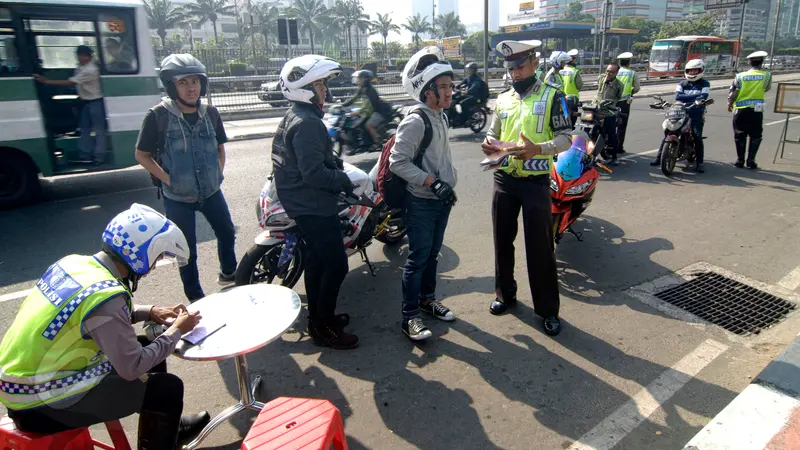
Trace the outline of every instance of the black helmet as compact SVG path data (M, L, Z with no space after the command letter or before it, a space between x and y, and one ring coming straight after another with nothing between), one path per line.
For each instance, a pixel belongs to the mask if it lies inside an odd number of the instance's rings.
M200 77L201 83L201 97L205 96L207 91L208 79L205 66L198 60L190 54L171 54L162 60L159 75L163 85L169 97L174 100L178 99L177 91L174 84L178 79L191 75L196 75Z
M365 80L368 84L374 77L374 73L369 70L364 69L356 71L352 75L352 82L355 84L359 78L360 79Z
M469 70L472 69L476 71L477 72L479 68L476 62L470 62L465 66L465 70Z

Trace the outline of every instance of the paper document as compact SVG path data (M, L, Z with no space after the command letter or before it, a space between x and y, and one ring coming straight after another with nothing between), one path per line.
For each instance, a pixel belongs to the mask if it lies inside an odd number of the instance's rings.
M507 156L518 154L515 150L509 151L505 149L509 149L518 147L517 142L507 142L499 141L493 138L489 138L489 144L501 149L503 150L488 155L484 160L480 162L480 165L484 167L484 171L489 169L498 167Z
M193 345L197 344L226 325L226 324L223 318L219 316L209 316L211 317L204 316L196 327L192 331L187 334L182 336L182 339Z

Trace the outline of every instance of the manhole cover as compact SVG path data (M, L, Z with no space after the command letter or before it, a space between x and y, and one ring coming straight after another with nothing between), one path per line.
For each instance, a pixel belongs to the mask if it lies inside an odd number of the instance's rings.
M654 294L658 298L698 317L736 334L744 336L758 334L763 330L781 321L792 311L796 309L796 305L773 295L714 272L706 271L699 274L696 278Z

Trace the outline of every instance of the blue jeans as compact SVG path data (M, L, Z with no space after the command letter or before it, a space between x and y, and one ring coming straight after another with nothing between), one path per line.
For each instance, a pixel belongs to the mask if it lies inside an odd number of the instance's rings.
M403 296L402 311L404 320L420 317L420 300L434 300L437 275L438 255L441 249L450 213L451 207L445 205L439 200L425 199L414 196L407 192L405 197L404 218L408 230L409 248L409 254L403 270L402 285Z
M211 226L217 238L218 256L220 263L220 271L229 275L235 272L237 265L235 250L235 230L227 204L221 190L218 190L214 195L200 202L194 203L177 202L164 197L164 202L166 217L177 225L186 238L190 253L188 264L179 269L185 295L191 302L200 299L205 296L200 284L197 263L196 230L195 212L198 211L202 213Z
M92 160L97 163L105 163L106 143L105 114L103 99L96 100L85 102L81 111L79 126L81 133L79 144L80 155L80 159L85 160ZM95 132L94 139L91 135L91 131Z

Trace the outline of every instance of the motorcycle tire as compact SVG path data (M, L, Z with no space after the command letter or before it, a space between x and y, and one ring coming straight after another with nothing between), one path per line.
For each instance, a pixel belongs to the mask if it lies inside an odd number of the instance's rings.
M385 245L393 245L399 243L406 236L407 232L407 227L403 226L394 230L386 229L375 235L375 239L377 240ZM383 212L386 207L384 203L380 202L379 206Z
M486 125L487 121L487 115L485 111L481 109L476 109L472 114L469 127L474 133L478 133L482 131Z
M664 142L662 149L661 168L662 172L665 176L671 176L675 168L677 162L679 150L677 142Z
M276 265L284 244L262 245L256 244L249 248L240 262L235 273L235 282L236 286L263 283L272 284L277 275L271 272L270 266ZM295 248L292 262L286 275L281 281L280 285L291 288L299 281L304 269L305 252L302 244L298 242Z

